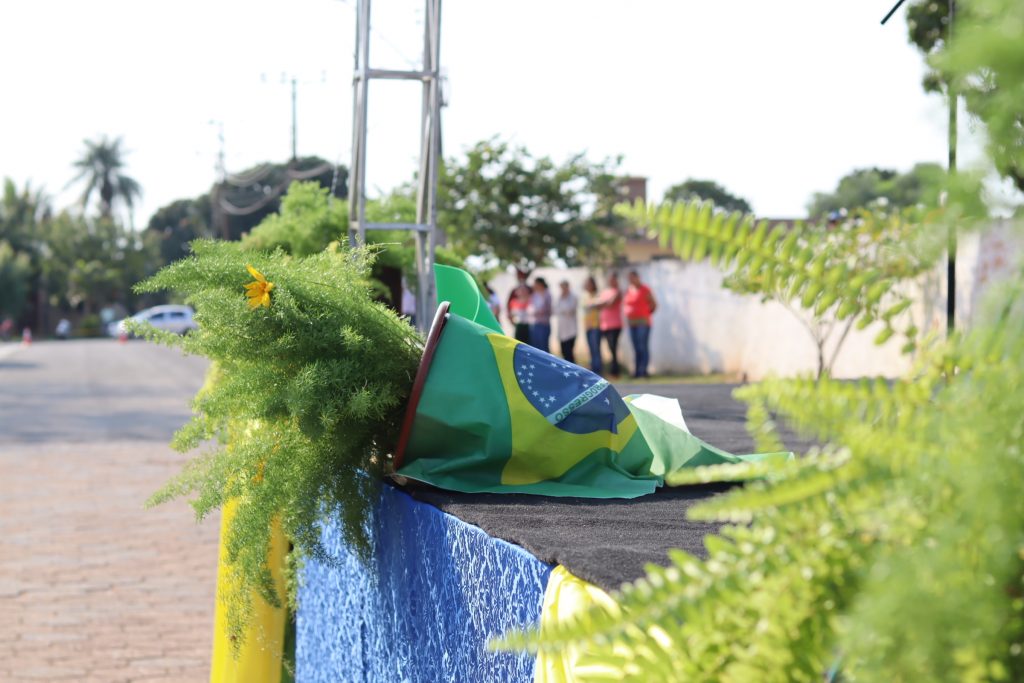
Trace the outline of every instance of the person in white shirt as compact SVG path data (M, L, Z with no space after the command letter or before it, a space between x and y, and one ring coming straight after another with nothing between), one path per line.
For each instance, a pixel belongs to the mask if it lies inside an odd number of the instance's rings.
M401 314L407 318L412 326L416 326L416 315L417 303L415 294L409 289L403 277L402 284Z
M500 320L500 299L497 294L489 285L485 285L487 296L487 303L496 320Z
M544 278L538 277L534 281L527 313L529 324L530 345L544 352L549 352L549 340L551 332L552 298L546 282Z
M572 292L568 281L563 280L559 283L560 287L560 295L554 306L554 311L557 324L557 330L560 343L562 356L571 363L575 363L574 348L578 332L577 314L578 304L577 297Z

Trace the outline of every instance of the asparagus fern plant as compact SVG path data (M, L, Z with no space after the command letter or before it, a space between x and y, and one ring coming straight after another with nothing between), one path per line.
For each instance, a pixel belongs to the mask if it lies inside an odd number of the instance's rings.
M364 525L379 480L387 465L421 353L421 337L391 310L374 301L369 279L371 252L334 248L303 257L248 250L238 243L197 241L191 256L168 266L136 288L141 292L171 290L184 294L195 309L199 329L184 338L143 329L147 336L213 360L213 372L194 402L195 418L175 435L172 446L184 453L214 440L150 501L152 505L177 496L188 496L200 520L232 498L239 502L226 542L228 567L236 577L227 596L229 630L239 643L251 609L250 593L255 589L270 605L281 605L286 598L276 593L266 561L272 523L276 518L295 548L293 562L310 555L323 557L318 522L328 513L339 513L347 542L356 549L369 549Z

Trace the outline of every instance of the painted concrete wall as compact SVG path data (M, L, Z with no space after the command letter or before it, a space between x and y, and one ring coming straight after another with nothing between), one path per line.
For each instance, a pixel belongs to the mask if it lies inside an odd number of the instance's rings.
M690 263L664 258L635 266L643 280L651 287L660 305L654 317L651 341L651 372L660 374L697 374L721 372L754 380L771 374L785 376L817 371L817 349L803 323L794 312L775 302L762 303L757 297L735 294L721 287L723 273L705 262ZM981 237L972 235L961 238L958 250L957 319L967 325L978 308L985 289L1008 273L1024 252L1024 241L1006 225L998 225ZM894 338L879 347L873 341L880 328L873 325L862 331L851 330L836 359L832 372L836 377L899 376L908 370L913 360L900 352L905 340ZM915 302L910 314L920 329L941 332L945 324L945 263L908 289ZM558 282L566 279L578 295L589 272L584 269L540 268L531 277L544 276L557 298ZM503 274L490 282L504 303L515 281L511 274ZM632 367L632 351L627 333L620 339L620 356ZM585 363L589 357L582 333L576 344L577 361ZM557 349L557 328L552 335L551 349ZM826 344L826 355L834 352L834 344ZM595 272L601 285L605 273ZM511 330L502 310L502 323Z

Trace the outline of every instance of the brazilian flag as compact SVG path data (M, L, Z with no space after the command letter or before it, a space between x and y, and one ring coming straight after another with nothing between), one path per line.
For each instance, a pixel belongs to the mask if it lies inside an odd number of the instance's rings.
M448 311L443 303L430 334L395 458L397 474L445 489L467 492L513 492L560 496L632 498L650 493L663 483L664 475L681 467L734 462L767 456L735 456L710 446L687 431L677 401L647 395L622 397L607 381L587 370Z
M441 264L434 264L435 286L439 301L449 301L450 312L478 323L498 333L503 333L502 328L489 307L488 303L472 275L462 269Z

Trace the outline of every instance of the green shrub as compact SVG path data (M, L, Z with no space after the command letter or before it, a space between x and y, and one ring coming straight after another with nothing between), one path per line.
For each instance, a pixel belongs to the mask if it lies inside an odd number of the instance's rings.
M95 314L89 314L82 317L79 323L77 334L80 337L93 338L102 336L102 322L100 316Z
M333 244L348 244L348 202L341 200L331 201L328 189L314 182L293 182L284 196L279 213L270 215L241 240L246 249L267 251L280 248L292 255L303 256L319 253ZM405 275L408 285L415 290L417 286L414 236L408 231L376 230L367 232L367 241L377 249L372 265L374 292L377 297L397 307L400 301L390 301L390 291L382 282L385 270L389 268L400 271ZM367 200L367 220L380 223L392 222L413 223L416 219L415 197L398 191L381 199ZM440 247L435 252L435 262L460 267L464 264L448 248Z

